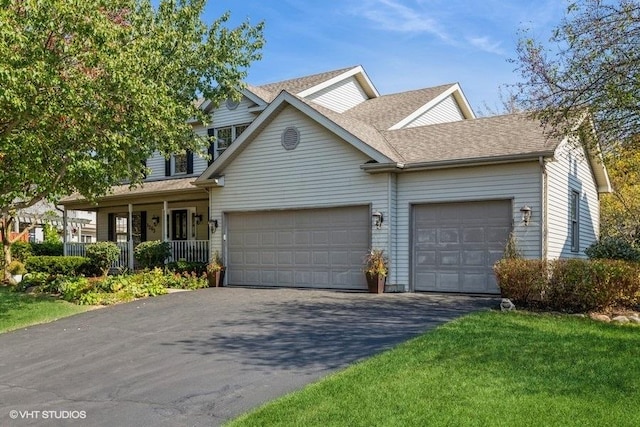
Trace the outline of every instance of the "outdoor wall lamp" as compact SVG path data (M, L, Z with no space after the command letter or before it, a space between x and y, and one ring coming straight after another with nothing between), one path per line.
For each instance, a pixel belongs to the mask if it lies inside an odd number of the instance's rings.
M525 205L519 210L522 214L522 220L525 226L528 226L530 222L532 213L532 209L527 205Z
M203 216L202 214L194 214L194 221L196 225L198 225L202 222Z
M383 221L384 221L384 217L382 213L378 211L372 213L372 220L373 224L377 229L381 229Z
M160 219L160 217L156 215L152 217L151 223L153 227L154 227L158 226Z
M218 226L218 220L216 219L210 219L208 222L209 225L212 231L213 232L215 232L217 230Z

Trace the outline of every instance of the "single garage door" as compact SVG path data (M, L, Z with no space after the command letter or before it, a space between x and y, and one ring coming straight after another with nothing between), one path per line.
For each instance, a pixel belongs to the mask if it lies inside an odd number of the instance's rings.
M228 251L228 284L236 285L352 289L366 289L366 283L362 269L362 261L369 247L371 218L369 206L358 206L324 209L294 210L237 213L227 213Z
M508 200L471 202L414 205L412 227L412 270L413 286L416 291L455 292L472 293L500 293L491 267L501 258L512 227L512 202Z

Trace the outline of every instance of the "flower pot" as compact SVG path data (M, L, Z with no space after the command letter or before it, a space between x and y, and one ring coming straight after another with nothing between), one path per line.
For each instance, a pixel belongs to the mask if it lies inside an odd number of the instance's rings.
M375 293L379 294L384 292L384 289L386 281L386 276L382 276L377 274L372 274L366 273L367 284L369 293Z
M224 286L224 283L225 269L223 269L216 271L207 273L207 276L209 287L220 287Z
M22 281L23 277L23 275L19 274L21 275L13 275L11 276L13 280L16 284L18 284Z

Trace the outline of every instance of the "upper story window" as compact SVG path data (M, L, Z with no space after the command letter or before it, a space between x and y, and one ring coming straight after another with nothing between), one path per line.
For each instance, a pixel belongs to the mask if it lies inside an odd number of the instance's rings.
M165 161L165 176L173 176L186 175L193 174L193 152L188 150L175 154Z
M187 155L186 151L181 153L173 155L173 175L186 174L187 172Z
M209 136L214 136L215 140L210 149L211 158L209 163L222 154L251 124L247 123L245 124L208 129Z

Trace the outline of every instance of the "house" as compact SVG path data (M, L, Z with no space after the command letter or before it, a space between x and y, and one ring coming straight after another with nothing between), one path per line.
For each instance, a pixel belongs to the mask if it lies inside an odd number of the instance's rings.
M14 226L14 234L18 234L26 228L30 228L29 233L24 236L23 240L38 243L43 242L44 238L44 234L43 229L45 224L51 224L61 235L65 227L62 225L66 222L67 240L70 242L79 242L90 243L96 241L96 226L95 213L77 210L75 211L68 211L66 218L62 215L62 209L52 204L45 201L41 201L30 207L23 209L18 212Z
M533 258L584 257L584 249L597 238L599 226L599 194L611 191L607 173L598 153L586 149L579 141L547 139L540 125L521 114L476 118L458 83L389 95L380 95L362 67L357 66L261 86L247 86L241 101L215 106L205 101L201 106L212 115L212 127L194 124L197 134L217 137L209 151L214 162L180 153L167 161L158 155L147 161L152 171L144 186L129 191L128 186L117 187L95 207L98 214L98 240L129 242L163 238L172 242L175 258L220 251L227 266L226 282L233 285L367 289L362 269L363 256L372 248L384 249L390 261L387 290L480 293L498 293L491 266L499 259L512 232L523 255ZM67 209L91 209L83 199L69 198L62 202Z

